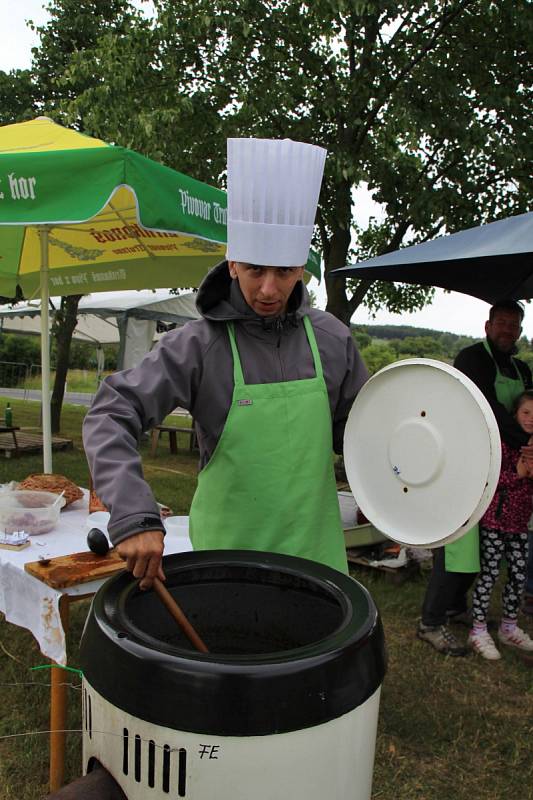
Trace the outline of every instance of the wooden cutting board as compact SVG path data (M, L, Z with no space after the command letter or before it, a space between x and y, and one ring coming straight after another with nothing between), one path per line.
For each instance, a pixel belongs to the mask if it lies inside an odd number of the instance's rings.
M125 563L118 555L113 548L103 557L87 551L52 558L45 563L41 561L27 562L24 570L53 588L61 589L107 577L125 568Z

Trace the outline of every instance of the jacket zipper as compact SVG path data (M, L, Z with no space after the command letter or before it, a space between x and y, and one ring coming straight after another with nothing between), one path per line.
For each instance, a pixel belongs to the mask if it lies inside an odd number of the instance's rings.
M283 325L280 319L278 318L275 323L277 336L277 342L276 346L278 357L278 359L282 381L284 380L284 376L283 363L280 350L282 337Z

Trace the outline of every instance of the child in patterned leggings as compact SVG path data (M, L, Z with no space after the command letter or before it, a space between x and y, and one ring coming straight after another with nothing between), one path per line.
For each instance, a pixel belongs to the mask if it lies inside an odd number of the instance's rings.
M533 653L533 641L528 634L517 626L517 617L527 576L528 544L528 524L532 509L533 485L533 474L518 450L509 447L502 441L502 461L500 477L494 497L480 523L480 572L474 588L472 600L473 627L467 640L473 650L486 659L493 660L501 659L501 655L487 629L487 616L491 593L499 575L501 560L504 555L508 568L508 579L502 594L503 614L498 632L499 643ZM526 433L533 434L533 390L528 390L521 394L515 402L515 419Z

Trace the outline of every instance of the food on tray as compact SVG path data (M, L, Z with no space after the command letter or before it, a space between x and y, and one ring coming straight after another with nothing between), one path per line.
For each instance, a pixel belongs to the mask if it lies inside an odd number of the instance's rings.
M65 506L83 497L83 492L76 484L64 476L57 474L32 474L19 483L18 488L39 491L45 491L57 494L64 492Z
M106 507L97 495L93 488L92 490L91 488L89 496L89 513L101 511L107 512L108 510Z
M89 514L101 511L108 512L108 509L100 499L96 493L93 482L92 476L90 476L89 481Z

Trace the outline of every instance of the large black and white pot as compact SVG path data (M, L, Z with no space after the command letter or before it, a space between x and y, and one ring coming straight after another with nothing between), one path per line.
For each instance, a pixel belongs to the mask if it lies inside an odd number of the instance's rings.
M154 592L141 592L130 575L123 573L105 583L94 598L81 642L84 724L84 770L96 760L106 767L130 800L171 797L198 800L268 800L289 797L293 800L369 800L371 788L380 688L385 671L384 639L379 614L368 592L353 579L327 567L303 559L250 551L208 551L167 556L164 560L167 587L209 648L209 655L194 651Z

